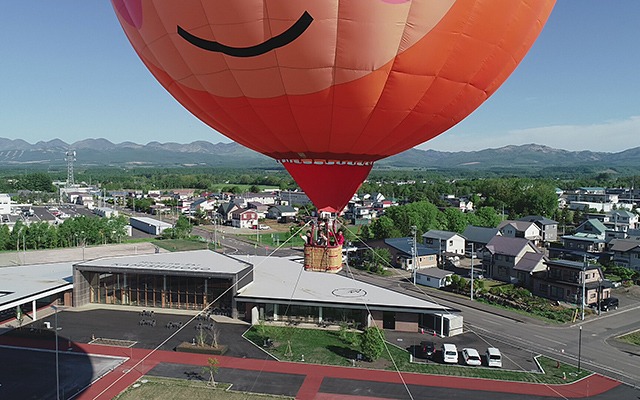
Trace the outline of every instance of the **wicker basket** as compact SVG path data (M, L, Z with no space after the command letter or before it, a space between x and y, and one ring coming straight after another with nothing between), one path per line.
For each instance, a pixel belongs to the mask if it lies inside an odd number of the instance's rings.
M342 246L324 246L304 245L304 266L305 270L328 272L337 273L342 269Z

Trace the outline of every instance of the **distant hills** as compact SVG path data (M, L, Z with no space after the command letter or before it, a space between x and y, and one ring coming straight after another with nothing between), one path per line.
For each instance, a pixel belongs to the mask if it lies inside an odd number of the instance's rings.
M87 139L70 144L58 139L31 144L23 140L0 138L0 168L56 167L65 165L65 153L70 150L76 150L76 167L104 167L108 166L127 167L188 167L193 166L239 168L269 168L278 167L277 163L269 158L235 143L212 143L204 141L197 141L187 144L150 142L145 145L129 142L115 144L105 139ZM568 151L535 144L528 144L475 151L445 152L413 149L377 162L376 167L380 169L404 169L491 170L501 171L517 170L540 171L551 169L573 169L608 172L640 170L640 147L615 153L584 151Z

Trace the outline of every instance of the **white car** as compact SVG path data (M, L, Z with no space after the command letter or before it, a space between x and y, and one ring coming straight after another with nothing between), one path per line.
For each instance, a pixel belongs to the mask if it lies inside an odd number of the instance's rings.
M450 344L446 343L442 345L442 350L441 348L443 358L443 362L446 363L457 364L458 362L458 354L456 346L453 344Z
M467 365L478 366L482 364L480 356L477 350L472 348L462 348L462 353L464 360Z
M494 367L501 368L502 366L502 360L500 350L494 347L489 347L486 352L487 362L489 367Z

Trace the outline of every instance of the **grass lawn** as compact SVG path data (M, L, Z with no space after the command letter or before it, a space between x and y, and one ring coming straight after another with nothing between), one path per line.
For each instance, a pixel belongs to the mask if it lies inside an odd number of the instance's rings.
M640 331L637 331L621 336L617 338L617 340L628 343L633 345L640 346Z
M150 377L146 376L141 380L146 380L146 383L137 382L141 385L138 387L131 386L115 398L118 400L152 400L161 399L184 400L206 400L210 399L231 400L241 400L248 399L252 400L285 399L290 399L290 397L274 396L228 391L223 390L229 385L219 384L217 389L207 386L206 382L177 379Z
M274 344L269 351L280 360L287 361L301 361L304 354L304 361L309 363L350 366L359 352L357 346L353 346L341 340L339 332L314 329L305 329L293 327L277 327L263 325L248 331L244 336L261 347L267 337L272 339ZM454 366L435 363L422 364L411 363L408 351L387 342L388 352L383 353L380 359L374 362L358 361L356 367L395 370L392 357L399 371L441 375L472 377L491 379L554 384L567 383L587 376L591 373L583 369L579 375L575 366L561 363L545 357L538 357L538 361L545 373L525 371L511 371L500 369L477 367ZM566 380L563 379L563 372L566 376Z
M205 242L191 240L173 239L166 239L164 240L156 240L152 242L154 244L164 249L172 252L179 251L187 251L207 249L209 244Z

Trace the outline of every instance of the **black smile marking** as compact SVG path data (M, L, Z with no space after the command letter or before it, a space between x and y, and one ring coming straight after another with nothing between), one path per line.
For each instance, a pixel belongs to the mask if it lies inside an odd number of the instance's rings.
M193 45L202 49L214 52L220 52L227 55L235 57L251 57L260 55L268 52L274 49L285 46L299 37L309 27L313 20L311 15L305 11L301 17L288 29L280 34L269 39L257 45L243 48L233 47L221 44L221 43L200 38L189 33L178 25L177 32L180 36Z

